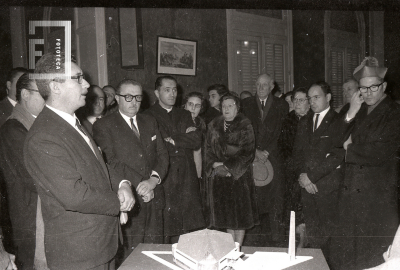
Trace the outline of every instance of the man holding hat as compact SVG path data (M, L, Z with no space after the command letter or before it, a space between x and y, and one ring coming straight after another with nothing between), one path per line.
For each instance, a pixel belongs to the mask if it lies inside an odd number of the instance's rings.
M334 269L363 269L383 263L382 253L387 250L392 241L398 226L397 188L398 170L398 160L396 153L400 144L400 106L384 93L388 84L383 80L388 68L379 67L378 62L374 57L368 57L355 70L353 74L359 85L358 91L353 95L348 112L343 121L347 122L354 121L349 139L342 145L346 151L345 177L339 203L339 224L336 236L332 241L331 252L336 257L332 260Z

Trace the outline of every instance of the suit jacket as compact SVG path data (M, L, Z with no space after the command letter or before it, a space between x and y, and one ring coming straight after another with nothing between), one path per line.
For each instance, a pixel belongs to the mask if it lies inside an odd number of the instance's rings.
M22 263L24 269L33 269L35 250L35 244L37 201L38 195L34 181L25 168L23 156L23 151L24 141L27 135L28 131L17 119L9 119L0 129L0 167L3 172L7 190L7 199L12 228L13 228L13 243L17 250L16 256L18 261Z
M4 99L0 101L0 127L5 123L7 119L11 114L14 107L13 106L10 102L8 98L6 96Z
M269 151L269 158L274 170L274 177L269 185L261 187L256 187L259 211L261 214L269 212L276 216L276 225L281 221L278 221L283 210L283 183L284 179L283 166L283 158L278 146L278 141L282 128L282 124L286 116L289 112L289 107L286 101L270 94L262 113L261 112L261 104L257 95L244 99L242 105L243 114L251 120L255 135L256 145L256 149Z
M298 175L301 173L306 173L310 180L317 185L320 194L325 193L329 193L333 191L338 191L340 184L342 180L341 171L339 167L344 160L345 151L342 147L345 137L345 131L350 123L342 125L340 115L331 107L314 133L313 130L313 118L314 114L310 114L300 120L294 148L294 165Z
M35 121L28 133L24 147L24 161L27 169L34 180L41 198L43 216L45 228L45 246L47 262L50 269L88 269L109 262L115 255L117 250L119 226L118 217L120 205L116 192L121 178L110 169L111 183L107 168L93 140L95 154L79 133L68 123L46 106Z
M140 141L118 111L117 111L106 117L98 120L93 125L94 138L101 148L105 157L107 164L115 170L126 179L129 179L135 188L143 180L149 179L153 170L157 172L162 180L165 178L168 169L169 159L168 153L158 128L156 120L151 116L138 113L136 118L140 135ZM158 185L155 189L155 195L153 204L158 208L162 209L164 205L164 194L162 185Z

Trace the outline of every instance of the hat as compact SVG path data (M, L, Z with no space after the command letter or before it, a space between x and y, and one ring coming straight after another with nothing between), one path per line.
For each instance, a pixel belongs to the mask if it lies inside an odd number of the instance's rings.
M366 57L358 67L354 70L353 74L354 78L358 81L363 78L366 77L377 77L382 79L384 78L387 71L387 68L383 67L379 67L378 60L374 57Z
M273 179L274 171L271 163L268 159L264 162L256 157L252 165L253 178L256 186L265 186L269 184L272 180Z

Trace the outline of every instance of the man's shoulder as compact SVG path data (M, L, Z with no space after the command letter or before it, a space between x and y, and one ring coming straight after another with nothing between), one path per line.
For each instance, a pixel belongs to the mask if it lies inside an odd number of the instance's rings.
M7 97L4 98L4 99L0 101L0 114L9 114L7 115L11 114L12 110L13 110L13 106L10 101L9 101Z
M280 108L281 109L283 109L287 111L288 113L289 111L289 105L284 99L271 95L273 96L269 96L272 97L273 102L272 104Z
M0 136L6 138L12 136L12 134L19 133L28 133L28 131L21 122L16 119L9 119L1 126L0 131Z
M254 106L252 105L256 104L256 96L251 96L253 97L248 97L244 99L241 102L243 107L244 106Z
M114 122L120 117L122 117L119 112L118 110L112 113L101 118L94 122L93 127L100 126L100 127L107 126L113 124L113 125L117 124Z

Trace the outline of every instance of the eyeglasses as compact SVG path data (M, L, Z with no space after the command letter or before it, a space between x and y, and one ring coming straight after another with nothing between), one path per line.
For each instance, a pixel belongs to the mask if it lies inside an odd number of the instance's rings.
M229 110L233 108L237 107L235 103L234 104L224 105L221 106L223 110L229 109L227 110Z
M299 99L296 98L292 99L292 102L295 103L303 104L308 100L306 99Z
M372 85L368 87L362 86L357 88L361 91L359 92L366 93L367 93L369 89L372 92L376 92L380 89L378 88L385 82L383 82L377 85Z
M141 102L143 99L143 95L134 95L136 96L131 95L127 94L129 95L125 95L115 94L122 97L124 97L124 98L126 102L131 102L135 97L135 99L137 102Z
M82 83L84 79L84 75L82 74L77 75L68 77L72 79L77 79L79 84L83 84ZM61 78L55 78L52 80L56 81L60 79Z
M201 104L195 104L191 102L188 102L187 105L189 107L193 107L194 105L194 108L199 109L197 108L201 108Z
M40 91L35 89L34 89L22 88L29 91L38 92Z
M317 96L308 97L306 98L310 101L308 102L315 102L321 98L321 96L317 95Z

